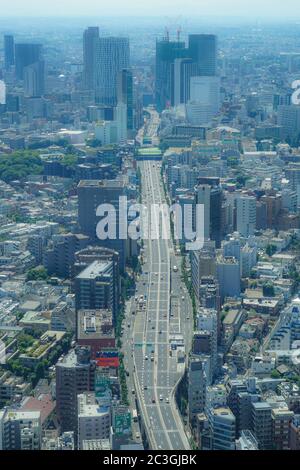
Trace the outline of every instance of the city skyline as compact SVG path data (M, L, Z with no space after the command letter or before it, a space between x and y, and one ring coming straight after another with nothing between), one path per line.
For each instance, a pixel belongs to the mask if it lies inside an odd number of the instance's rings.
M57 0L42 2L28 1L24 8L18 0L12 3L19 16L0 19L0 450L95 450L98 462L124 464L133 468L143 463L183 465L203 463L208 451L260 450L267 451L300 450L300 64L299 21L291 15L296 2L287 0L283 8L278 2L249 2L177 0L159 5L157 0L144 6L136 1L103 3L88 0L81 6L65 0L59 10ZM143 451L140 457L122 457L118 451ZM12 11L7 4L1 13ZM114 9L115 17L104 16Z

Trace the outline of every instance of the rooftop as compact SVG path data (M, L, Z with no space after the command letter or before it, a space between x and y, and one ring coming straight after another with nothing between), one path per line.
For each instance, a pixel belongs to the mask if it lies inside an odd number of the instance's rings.
M96 260L85 269L77 276L77 279L88 279L92 280L96 278L96 277L106 273L107 267L111 265L110 261L107 262L103 261Z

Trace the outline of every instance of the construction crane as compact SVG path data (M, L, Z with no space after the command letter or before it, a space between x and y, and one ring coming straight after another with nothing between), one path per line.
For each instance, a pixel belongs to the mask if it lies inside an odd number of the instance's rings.
M169 41L169 29L166 25L165 30L165 36L167 41Z
M181 33L182 29L181 31L181 26L178 26L177 33L177 38L178 44L180 41L180 37Z

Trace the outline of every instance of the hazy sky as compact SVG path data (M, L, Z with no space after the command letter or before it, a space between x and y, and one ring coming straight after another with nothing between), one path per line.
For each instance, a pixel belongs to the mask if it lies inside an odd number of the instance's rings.
M104 16L114 16L129 15L138 16L145 15L158 16L162 15L169 16L183 15L185 17L207 15L221 16L220 15L251 18L280 18L299 19L300 15L299 0L179 0L0 0L0 6L1 16L95 16L99 17Z

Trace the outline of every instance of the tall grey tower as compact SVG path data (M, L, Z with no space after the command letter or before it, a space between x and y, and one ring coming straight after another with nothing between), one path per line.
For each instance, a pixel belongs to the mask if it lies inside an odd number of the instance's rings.
M84 74L83 79L85 88L91 90L95 90L96 56L96 50L99 40L99 27L89 27L84 31L83 38L83 50Z
M189 48L190 56L198 65L198 76L215 76L217 71L217 38L215 35L205 34L193 34L189 36Z
M17 79L22 80L24 79L25 68L40 61L41 59L42 46L39 44L21 43L15 45L15 64L16 68L15 73Z
M118 104L121 103L125 104L127 108L127 129L132 130L134 126L134 122L133 99L133 76L131 71L125 69L119 72L118 71L117 82L117 98Z
M7 70L12 66L13 66L15 62L14 43L14 37L11 35L4 35L4 55L5 69Z
M99 103L109 105L116 106L117 102L117 81L118 73L124 69L129 69L130 65L130 59L129 42L128 38L114 37L100 37L97 48L96 55L96 101Z

